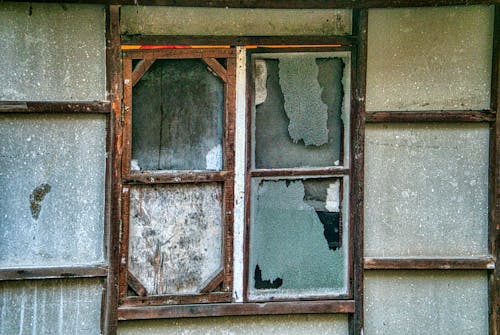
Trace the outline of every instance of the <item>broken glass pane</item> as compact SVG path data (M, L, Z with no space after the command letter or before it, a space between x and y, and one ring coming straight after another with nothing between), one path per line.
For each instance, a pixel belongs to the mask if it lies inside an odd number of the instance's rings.
M313 53L309 55L299 54L290 54L277 56L259 55L254 64L254 90L255 94L253 114L254 132L254 168L275 168L320 167L342 165L344 142L343 144L344 125L348 124L348 110L344 103L349 88L344 79L345 71L348 66L346 58Z
M438 271L389 271L371 271L365 272L364 308L365 318L365 334L388 335L398 334L419 335L452 335L459 334L469 335L488 334L488 276L486 271L454 271L450 270Z
M86 279L35 280L25 281L0 281L0 334L21 334L54 335L81 334L96 335L101 334L100 328L101 322L101 302L103 294L103 282L99 279Z
M130 189L129 271L143 284L149 295L184 294L197 294L222 268L222 186L217 184L192 185L135 186Z
M292 297L312 295L332 295L345 293L347 270L346 260L347 240L345 225L342 219L343 180L339 178L329 178L325 179L280 179L272 180L254 179L252 185L253 192L250 243L249 283L251 299L257 299L275 297Z
M488 255L488 175L489 153L489 124L429 124L380 124L367 126L365 148L365 255L371 257L471 257Z
M133 89L132 142L132 170L222 170L222 146L224 99L224 85L222 81L208 70L206 65L200 60L156 60L155 62Z
M493 36L494 6L459 6L457 7L382 9L373 9L369 10L367 79L366 83L366 110L372 111L462 110L473 109L489 109Z
M7 115L0 115L0 191L0 235L2 239L0 246L0 266L55 266L103 263L104 259L103 239L104 233L104 207L106 156L106 117L101 115L72 115L50 114L43 115L27 114Z

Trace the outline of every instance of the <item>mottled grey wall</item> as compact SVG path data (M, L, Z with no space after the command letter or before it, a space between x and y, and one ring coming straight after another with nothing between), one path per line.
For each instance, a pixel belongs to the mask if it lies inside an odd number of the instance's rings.
M369 271L365 272L365 330L364 335L390 335L401 334L408 335L488 335L488 279L486 271Z
M489 109L491 65L492 55L493 6L471 6L469 7L456 7L397 9L374 9L369 11L367 84L366 110L371 111L391 111L457 109Z
M18 335L22 334L43 335L59 335L80 334L84 335L101 334L99 326L103 283L101 279L64 279L39 281L41 280L25 281L0 282L0 335Z
M489 124L400 123L367 125L365 144L365 257L452 257L474 257L488 255L488 192ZM400 111L489 109L492 49L493 6L471 6L467 7L377 9L369 10L367 88L366 107L368 111ZM482 271L365 271L365 335L419 334L466 334L475 335L488 333L488 284L486 272Z
M0 267L21 267L66 266L100 264L105 262L104 241L104 202L106 147L106 117L102 115L48 114L4 114L0 116L0 250ZM0 69L0 100L47 101L92 101L106 99L105 38L105 17L104 6L52 4L0 3L0 58L2 62ZM7 282L0 282L0 334L100 334L101 306L103 283L101 279L66 279Z
M104 199L106 147L106 121L103 115L19 114L0 114L0 235L2 239L0 246L0 266L55 266L104 263Z
M55 101L101 100L105 99L105 21L104 6L54 4L0 3L0 10L0 58L2 62L0 69L0 100L26 100Z
M488 255L488 192L489 130L488 124L445 124L427 123L425 124L385 124L369 125L366 130L365 151L365 255L371 257L467 257Z
M123 6L121 10L121 28L123 34L168 35L230 35L253 36L292 35L341 35L350 33L352 24L351 10L302 10L268 9L213 8L166 7L148 6Z
M348 324L346 315L285 315L282 316L227 317L162 320L138 321L122 322L119 326L118 334L123 335L137 335L141 334L158 335L168 334L173 335L205 335L209 334L232 335L259 335L263 334L310 335L318 334L327 335L348 335Z

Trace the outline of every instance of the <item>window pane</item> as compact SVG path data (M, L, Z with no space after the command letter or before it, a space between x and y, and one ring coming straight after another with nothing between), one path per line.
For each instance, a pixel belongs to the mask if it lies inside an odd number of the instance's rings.
M0 55L2 62L0 69L0 100L73 101L85 101L104 100L106 96L105 77L106 69L105 14L103 5L45 4L12 3L0 2L0 40L2 44Z
M270 180L254 179L252 185L253 190L250 241L249 286L251 298L292 297L312 295L331 295L345 293L347 270L346 256L347 244L347 230L342 210L342 180L338 178L326 179L282 179Z
M215 275L222 269L222 186L215 184L192 185L136 186L131 188L130 193L129 271L143 284L149 295L180 294L191 294L198 293L208 282Z
M489 109L493 30L493 6L466 6L460 7L385 9L373 9L369 11L366 110L371 111L395 111Z
M101 115L41 115L29 114L7 115L0 115L0 198L0 235L2 239L0 246L0 266L45 266L104 263L103 243L104 239L104 210L106 143L106 118Z
M379 124L366 126L365 161L365 255L371 257L470 257L488 254L488 182L489 130L487 124Z
M151 170L169 169L174 170L222 170L222 144L224 101L224 85L222 81L210 72L201 60L157 60L133 89L132 144L132 169Z
M420 335L453 335L457 334L470 335L488 334L488 281L487 273L482 271L403 271L369 271L365 272L364 308L365 312L364 330L366 335L390 335L397 334Z
M349 67L347 58L341 57L333 57L327 54L293 54L274 56L276 55L255 55L254 72L254 109L253 113L254 133L254 168L281 168L334 166L342 164L344 124L348 124L349 107L345 105L346 92L349 92L349 85L345 83L346 66Z
M5 281L0 283L0 334L26 334L49 335L83 334L94 335L101 334L100 328L101 320L101 301L103 293L103 284L100 279L64 279L62 280Z

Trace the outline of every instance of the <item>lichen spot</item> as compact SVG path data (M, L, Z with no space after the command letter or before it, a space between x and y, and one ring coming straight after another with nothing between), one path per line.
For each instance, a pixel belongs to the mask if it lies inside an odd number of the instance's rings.
M50 191L52 187L48 184L44 183L35 188L30 195L30 208L33 219L38 220L41 210L41 204L45 197Z

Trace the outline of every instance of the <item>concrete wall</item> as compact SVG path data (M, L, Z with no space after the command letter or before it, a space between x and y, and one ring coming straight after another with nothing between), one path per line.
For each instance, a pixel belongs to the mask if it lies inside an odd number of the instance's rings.
M366 255L380 257L437 256L456 257L487 255L487 200L488 126L455 124L395 125L368 125L366 133ZM103 211L105 144L105 119L99 116L47 115L40 116L1 116L0 122L0 227L1 238L0 266L82 265L106 262L103 249ZM452 109L489 109L493 13L492 6L408 9L377 9L369 11L367 110L404 111ZM0 100L89 101L105 99L105 19L104 6L13 3L1 3L0 8L0 59L5 60L0 70ZM427 333L487 334L487 283L485 272L437 271L367 271L365 292L366 334ZM237 35L315 35L350 34L352 25L349 10L274 10L169 8L126 6L122 8L122 34ZM99 279L0 282L0 334L36 334L99 333L101 296L103 284ZM341 315L287 315L277 316L233 317L119 322L119 334L263 334L348 334L348 317ZM241 96L238 119L240 128L245 125Z
M106 117L102 115L47 114L0 114L0 264L2 268L16 267L71 266L93 265L106 263L104 245L104 209L106 146ZM43 101L84 101L105 100L105 6L88 5L0 3L0 58L2 62L0 69L0 100ZM0 334L100 334L102 293L105 282L99 279L65 279L9 282L0 282Z

